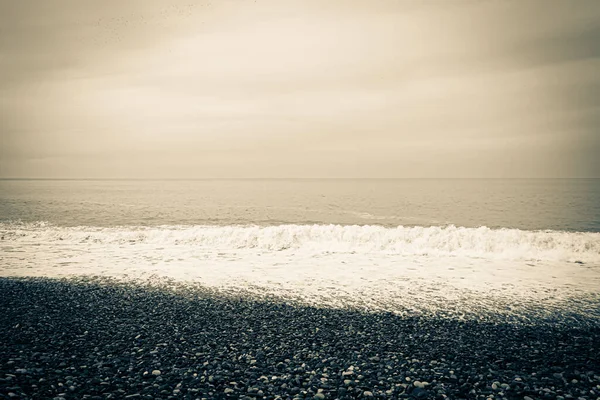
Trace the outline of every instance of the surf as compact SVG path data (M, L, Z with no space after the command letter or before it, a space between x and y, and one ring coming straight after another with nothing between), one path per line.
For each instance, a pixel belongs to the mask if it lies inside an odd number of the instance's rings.
M58 243L69 244L93 244L177 246L182 245L200 248L221 249L253 249L265 251L289 251L315 253L381 253L388 254L443 257L459 256L463 257L520 260L538 260L595 263L600 262L600 233L590 232L546 231L531 231L516 229L492 229L487 227L471 228L453 226L399 226L392 228L374 225L296 225L292 224L271 226L241 225L220 226L200 225L193 226L125 227L98 227L90 226L68 227L53 226L42 222L25 224L0 223L0 235L4 243L23 244L31 243L44 244Z

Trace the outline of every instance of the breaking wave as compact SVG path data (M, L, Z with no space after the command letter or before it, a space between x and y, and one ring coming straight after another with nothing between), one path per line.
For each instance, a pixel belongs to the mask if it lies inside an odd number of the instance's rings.
M250 226L171 226L149 227L59 227L40 222L31 224L0 223L0 244L9 242L13 246L73 244L124 245L149 245L159 247L183 245L209 249L252 249L266 251L286 251L328 253L381 253L402 255L453 256L518 260L538 260L600 263L600 233L551 231L527 231L516 229L469 228L452 226L438 227L404 227L388 228L380 226L306 225Z

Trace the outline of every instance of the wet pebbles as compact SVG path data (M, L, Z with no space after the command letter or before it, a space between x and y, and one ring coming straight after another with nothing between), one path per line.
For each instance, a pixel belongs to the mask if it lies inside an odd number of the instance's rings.
M600 325L594 320L577 319L570 323L532 323L482 322L471 318L462 321L432 317L403 317L392 314L314 308L219 294L196 288L186 290L102 282L37 279L0 279L0 398L71 399L185 399L238 398L261 399L288 398L328 399L342 398L557 399L596 399L600 397Z

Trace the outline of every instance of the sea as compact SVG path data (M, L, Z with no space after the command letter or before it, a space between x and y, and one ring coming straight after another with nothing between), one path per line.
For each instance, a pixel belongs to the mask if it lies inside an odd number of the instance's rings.
M414 305L436 296L442 300L472 292L525 296L548 295L563 298L573 293L600 293L600 179L208 179L202 180L0 180L0 276L107 276L122 279L150 279L161 277L223 288L241 288L283 295L287 293L313 302L358 301L382 308L391 304Z
M526 230L548 230L578 232L600 232L600 179L353 179L293 179L256 180L0 180L0 223L46 223L53 226L90 226L105 227L187 225L243 226L312 225L376 225L389 228L400 226L456 226L474 228L485 226L492 229L507 228Z

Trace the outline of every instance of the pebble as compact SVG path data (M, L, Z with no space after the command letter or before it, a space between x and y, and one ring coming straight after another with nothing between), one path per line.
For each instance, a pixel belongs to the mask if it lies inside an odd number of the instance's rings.
M77 283L39 279L0 278L0 326L20 324L17 337L0 330L0 352L8 361L0 365L0 398L31 393L31 398L52 398L65 391L65 398L84 398L92 400L128 398L188 398L193 399L231 397L250 399L261 398L354 398L358 397L436 399L470 398L499 400L504 398L529 400L533 398L594 399L598 396L600 382L597 371L573 371L573 365L598 366L600 329L593 320L577 319L577 335L571 334L571 325L548 328L540 325L492 324L469 320L459 321L427 316L412 317L295 306L239 297L229 297L199 290L179 289L176 293L160 288L151 289L118 283ZM549 348L561 348L560 353L548 352ZM27 318L19 311L28 306ZM68 346L70 354L57 350ZM53 328L48 330L48 317L52 320ZM488 360L500 360L490 365Z

